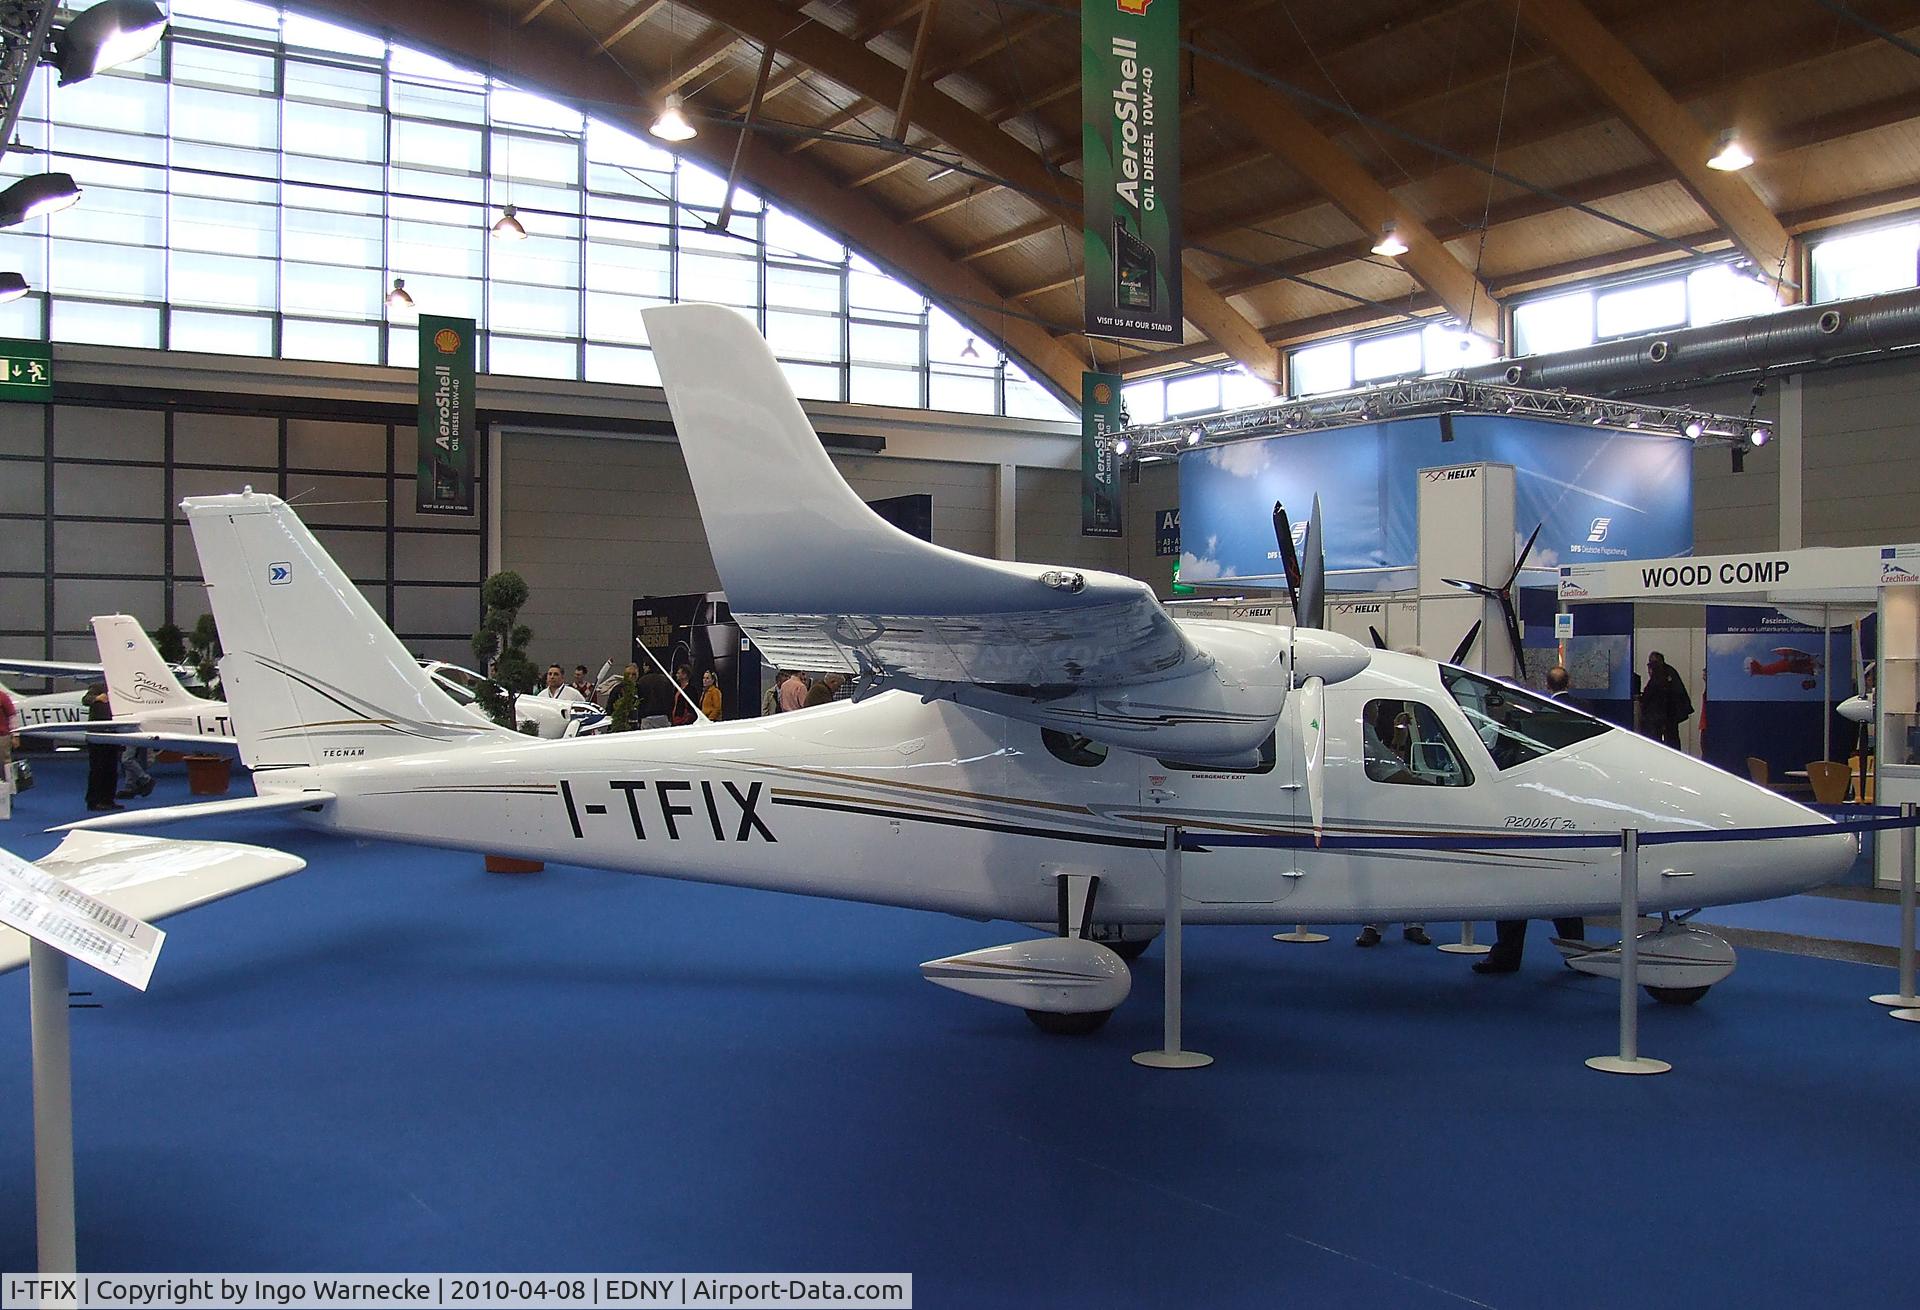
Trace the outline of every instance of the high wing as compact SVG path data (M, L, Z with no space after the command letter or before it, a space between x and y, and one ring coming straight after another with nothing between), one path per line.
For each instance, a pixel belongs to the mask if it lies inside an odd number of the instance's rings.
M319 789L304 789L297 792L281 792L216 801L192 802L176 806L134 808L55 826L48 830L71 832L153 828L179 822L242 814L252 815L299 810L320 810L337 799L336 793Z
M924 542L886 523L859 498L834 467L763 339L746 319L724 307L690 304L643 310L707 533L734 617L772 661L791 668L885 674L994 687L1078 688L1142 683L1178 676L1208 662L1141 581L1110 573L987 560Z
M1310 673L1334 682L1366 667L1365 648L1334 634L1222 624L1177 624L1144 582L1107 572L983 559L921 541L887 523L860 500L834 467L765 342L747 319L724 306L681 304L642 311L708 537L735 618L770 660L787 667L860 673L874 686L911 689L1116 744L1210 762L1247 759L1274 729L1289 687Z
M24 677L88 679L97 680L102 676L102 664L92 663L39 660L0 656L0 673L9 673Z
M236 738L210 734L186 734L148 731L141 719L114 719L86 722L35 725L21 728L17 734L26 739L87 745L101 745L125 747L143 747L197 754L238 751Z
M35 863L36 867L134 917L150 921L223 898L304 869L305 859L269 848L221 842L177 840L91 832L70 833L52 853ZM0 927L0 974L27 963L30 939L13 929Z

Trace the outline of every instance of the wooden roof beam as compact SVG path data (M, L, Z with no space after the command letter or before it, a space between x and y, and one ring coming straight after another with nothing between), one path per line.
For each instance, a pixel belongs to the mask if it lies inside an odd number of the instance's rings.
M781 49L857 95L877 104L896 103L904 83L904 70L864 46L817 23L794 27L793 11L771 0L682 0L686 6L755 40L778 41ZM917 99L916 122L920 129L988 172L1003 178L1061 221L1079 226L1081 199L1078 181L1051 172L1040 156L956 100L934 88L926 88ZM1182 283L1185 318L1258 376L1273 379L1278 375L1277 357L1267 347L1258 328L1207 285L1202 277L1187 267Z
M678 91L724 60L728 54L741 40L738 34L723 25L710 32L697 44L670 61L676 70L672 75L660 83L659 90L662 95Z
M1658 156L1664 158L1707 213L1731 236L1737 246L1772 280L1777 269L1794 267L1793 240L1744 176L1716 171L1706 166L1716 140L1650 73L1644 63L1579 0L1528 0L1520 9L1521 21L1531 34L1592 87ZM1797 301L1799 289L1782 285L1781 290Z
M1502 318L1492 295L1469 268L1435 238L1418 215L1405 206L1353 159L1295 109L1290 98L1231 67L1215 64L1198 81L1198 93L1246 133L1313 183L1370 239L1377 237L1390 222L1409 248L1398 264L1442 301L1472 332L1498 342Z
M597 43L595 53L599 54L607 52L622 41L665 5L666 0L643 0L620 25Z
M911 18L922 9L924 0L900 0L875 19L856 25L851 34L852 39L864 45ZM808 70L805 65L795 63L771 80L762 101L773 98L803 81Z
M896 109L890 136L897 141L904 141L906 131L912 117L913 101L921 79L931 36L938 9L938 0L924 0L909 61L905 68L901 93Z

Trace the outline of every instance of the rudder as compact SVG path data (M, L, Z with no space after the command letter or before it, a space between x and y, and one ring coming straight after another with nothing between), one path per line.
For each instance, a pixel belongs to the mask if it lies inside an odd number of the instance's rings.
M440 691L285 501L250 491L245 494L188 498L184 502L225 653L220 669L245 763L257 770L416 754L506 732L477 720Z

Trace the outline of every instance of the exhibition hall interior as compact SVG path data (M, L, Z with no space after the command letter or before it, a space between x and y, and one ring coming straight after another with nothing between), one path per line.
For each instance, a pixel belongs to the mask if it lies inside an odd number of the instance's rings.
M0 1107L0 1305L237 1306L1896 1306L1913 1297L1893 1233L1920 1201L1911 1125L1920 1079L1915 870L1920 813L1920 4L1901 0L0 0Z

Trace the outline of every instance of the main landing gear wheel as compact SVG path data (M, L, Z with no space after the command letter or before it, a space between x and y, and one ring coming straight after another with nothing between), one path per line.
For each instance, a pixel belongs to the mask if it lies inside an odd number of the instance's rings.
M1124 961L1130 963L1140 958L1156 938L1149 938L1135 940L1122 940L1103 943Z
M1651 998L1658 1002L1669 1005L1690 1005L1696 1003L1706 995L1710 989L1709 985L1673 987L1646 985L1645 990Z
M1025 1013L1032 1023L1043 1032L1053 1035L1082 1036L1096 1032L1105 1025L1113 1013L1111 1009L1099 1011L1068 1013L1027 1009Z

